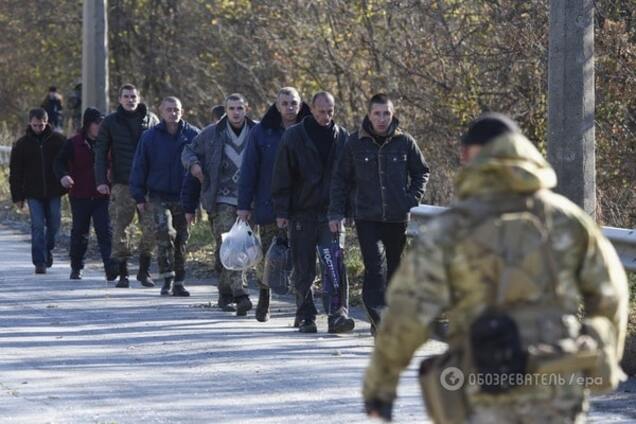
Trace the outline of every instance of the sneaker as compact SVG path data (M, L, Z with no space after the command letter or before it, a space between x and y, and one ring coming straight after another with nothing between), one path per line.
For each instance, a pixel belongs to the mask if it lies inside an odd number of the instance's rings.
M41 264L39 265L35 265L35 274L46 274L47 271L46 266L45 264Z
M190 296L189 290L188 292L183 285L184 284L179 284L175 283L173 286L173 296L187 297Z
M328 319L328 333L343 333L350 332L355 328L355 323L353 319L348 317L344 315L337 315L335 316L330 316Z
M237 310L232 305L233 302L234 304L234 299L232 295L219 293L219 297L218 299L217 306L223 311L229 312L233 312Z
M160 291L160 295L162 296L166 296L170 295L170 291L172 286L172 279L170 278L165 278L164 283Z
M307 319L305 319L300 324L298 328L298 331L302 333L317 333L317 327L315 321Z
M252 309L252 303L247 295L243 295L245 296L241 296L236 299L236 315L239 316L246 316L248 311Z
M70 280L81 280L82 278L82 273L80 269L72 269L72 270L69 277Z

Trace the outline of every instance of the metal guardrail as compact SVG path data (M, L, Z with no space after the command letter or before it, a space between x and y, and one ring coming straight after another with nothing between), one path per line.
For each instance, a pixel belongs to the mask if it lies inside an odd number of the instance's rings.
M626 229L611 227L603 227L602 230L604 235L611 241L617 252L624 266L627 271L636 272L636 229ZM428 205L421 205L411 209L411 220L406 234L412 235L416 234L418 227L434 216L446 210L448 208Z
M10 158L11 146L0 146L0 166L8 166L10 161Z

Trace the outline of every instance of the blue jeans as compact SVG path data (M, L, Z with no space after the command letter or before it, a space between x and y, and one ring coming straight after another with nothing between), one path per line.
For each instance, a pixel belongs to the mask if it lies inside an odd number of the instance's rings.
M52 263L51 252L55 246L56 236L59 229L61 220L60 197L56 197L48 199L27 198L31 221L31 241L32 261L34 265L46 265Z

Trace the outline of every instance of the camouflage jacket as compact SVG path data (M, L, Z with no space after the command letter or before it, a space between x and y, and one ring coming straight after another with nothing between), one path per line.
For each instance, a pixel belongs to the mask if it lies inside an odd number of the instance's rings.
M628 289L624 270L613 248L597 226L582 210L563 197L548 190L557 184L554 171L525 136L503 135L485 146L477 157L459 173L456 183L457 201L453 207L421 228L419 233L387 292L387 307L377 333L374 352L365 377L363 392L365 400L393 401L400 373L409 363L416 349L428 339L432 322L443 312L449 317L448 349L461 349L466 346L471 323L487 308L493 305L502 305L516 322L525 347L538 343L552 344L577 334L580 324L576 317L582 303L587 318L602 317L611 329L616 361L622 357L627 318ZM547 246L542 246L522 227L509 234L493 234L497 228L481 225L483 218L535 211L536 222L546 230ZM506 273L503 256L519 259L514 273ZM497 251L497 242L504 248Z

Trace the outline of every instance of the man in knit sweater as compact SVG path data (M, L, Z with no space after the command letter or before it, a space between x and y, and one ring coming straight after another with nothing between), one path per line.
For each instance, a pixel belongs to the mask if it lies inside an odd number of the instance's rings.
M246 116L248 105L243 95L236 93L228 96L225 101L226 116L218 122L205 128L190 144L185 146L181 157L183 165L201 184L201 203L208 213L212 227L212 231L217 243L221 244L221 234L230 230L237 217L238 193L238 184L241 165L245 150L248 131L257 123ZM243 286L243 272L224 269L220 273L218 286L219 294L218 305L225 310L233 310L231 304L236 302L236 314L243 317L253 307L247 292Z

